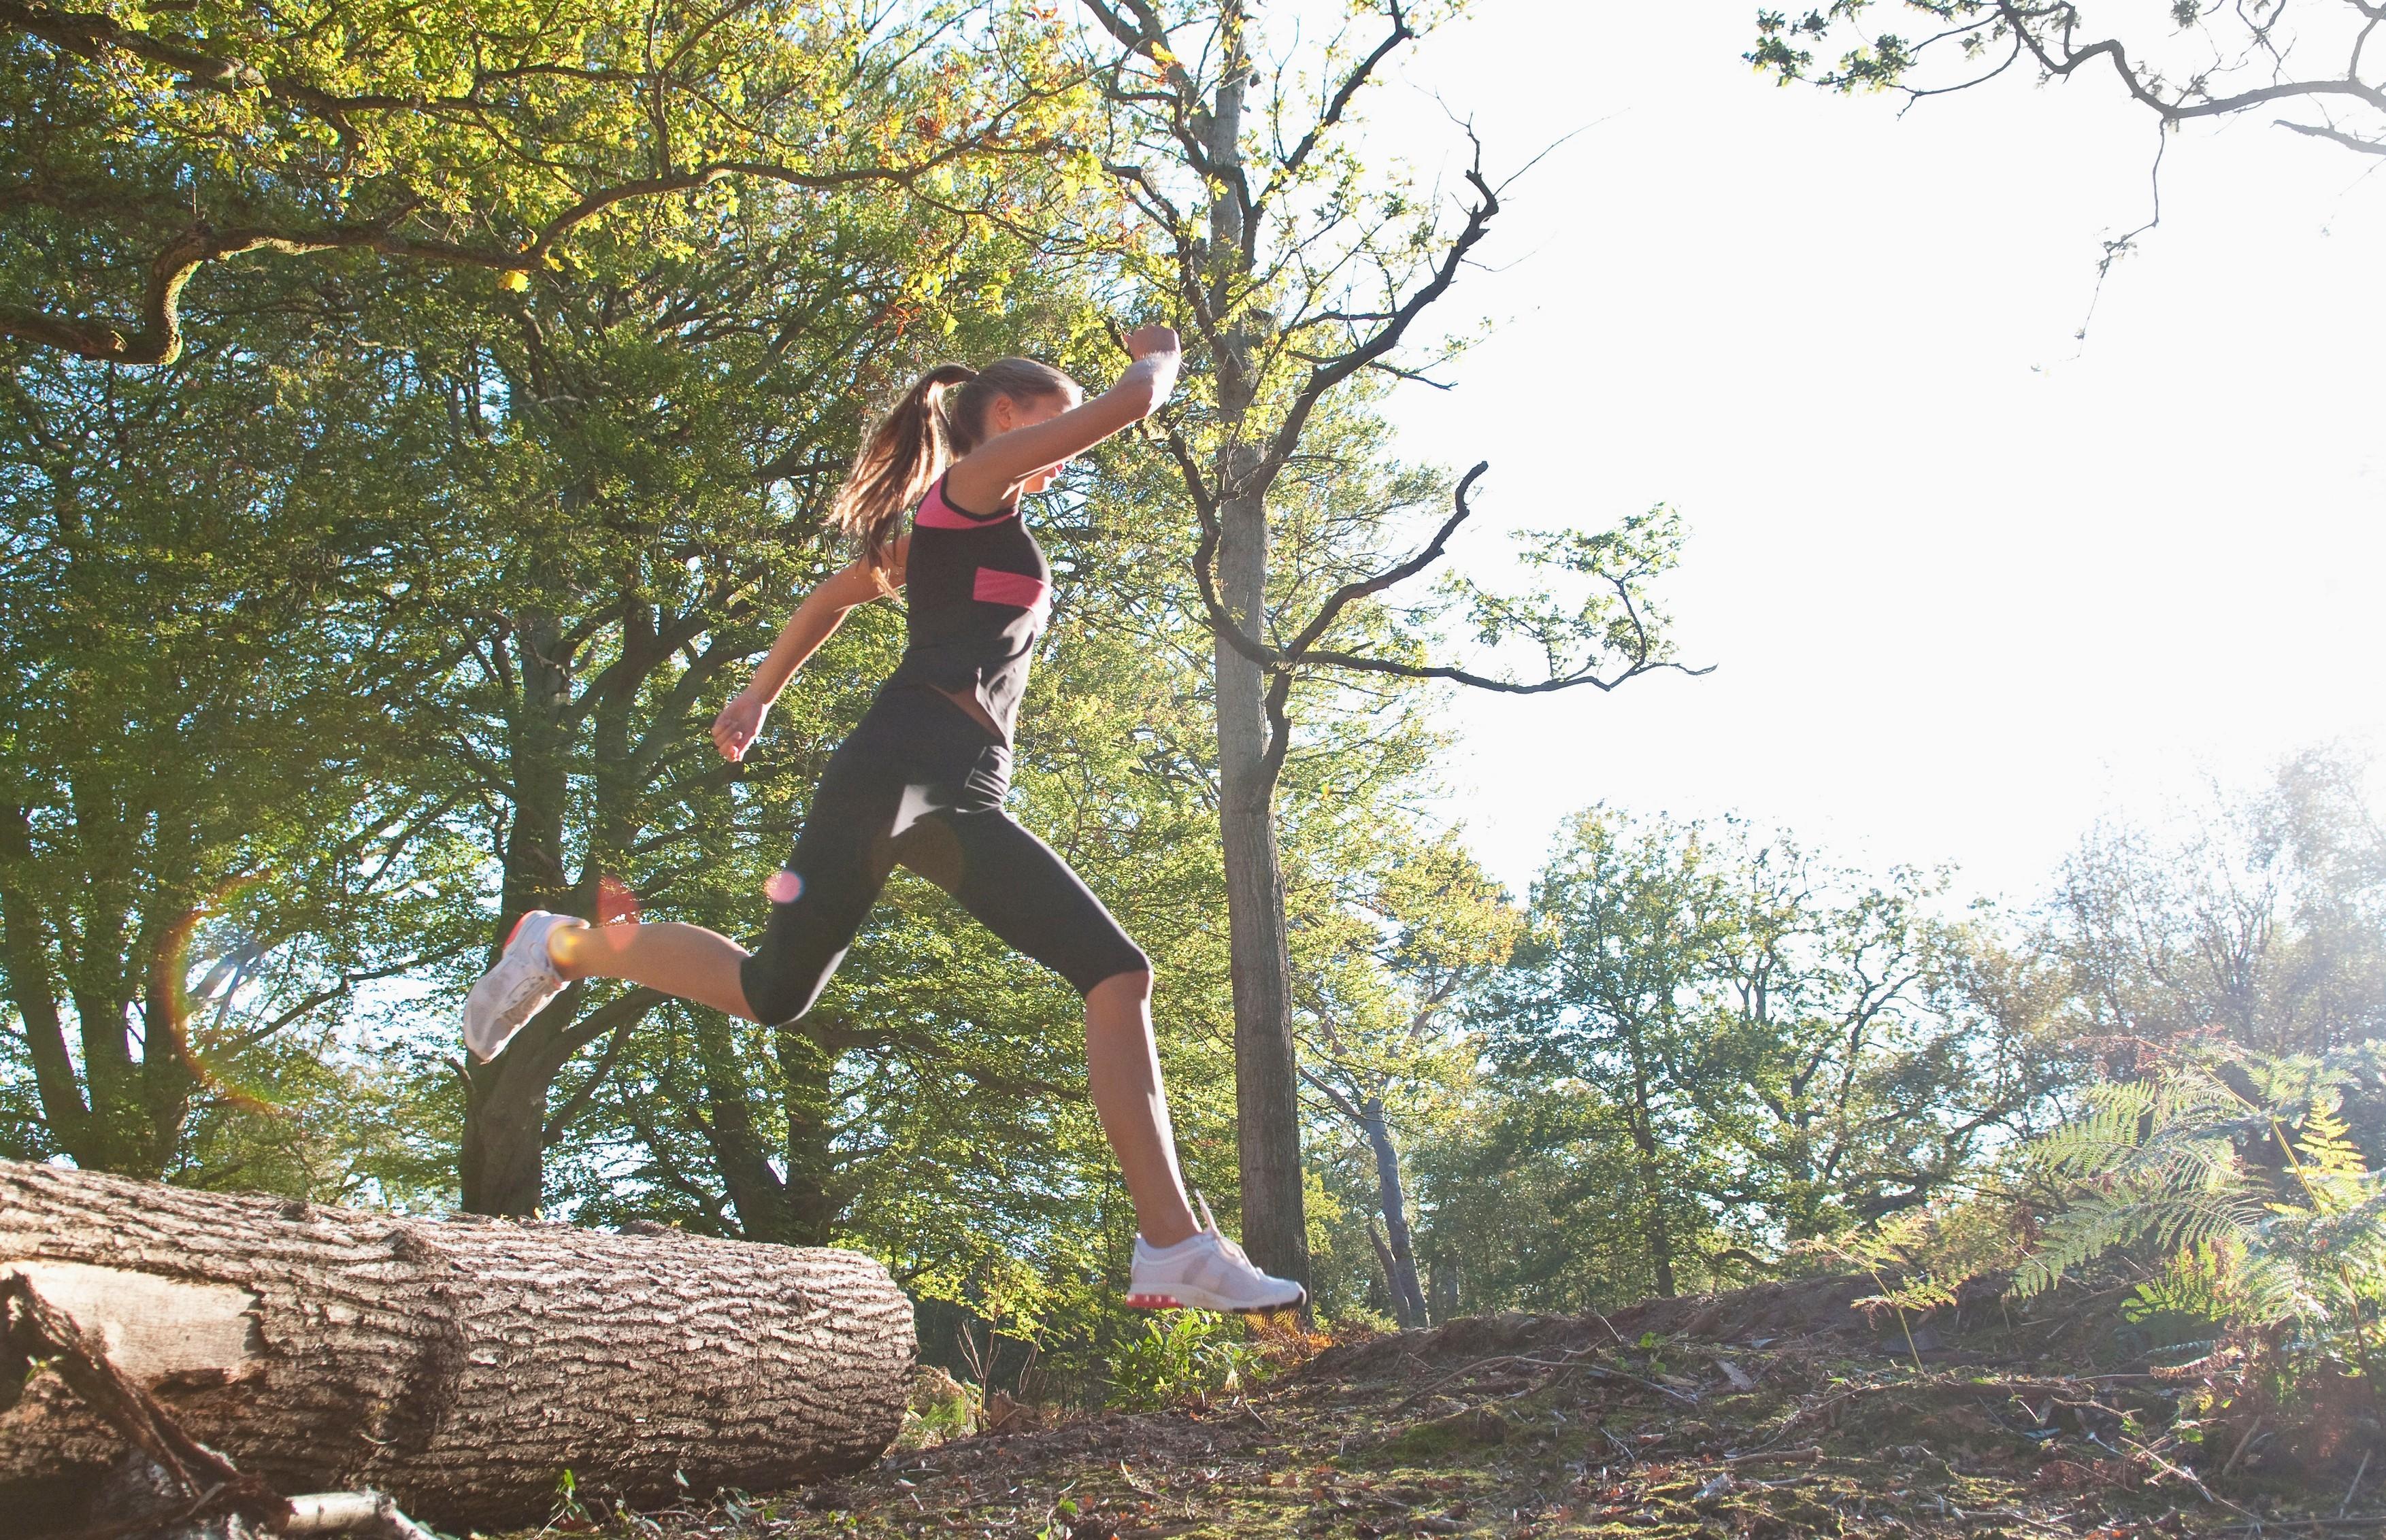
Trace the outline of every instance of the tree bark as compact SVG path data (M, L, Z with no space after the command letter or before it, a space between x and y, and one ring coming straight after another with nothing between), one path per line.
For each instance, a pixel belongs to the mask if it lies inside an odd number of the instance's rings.
M1405 1198L1397 1149L1389 1136L1381 1099L1370 1096L1362 1106L1363 1125L1376 1164L1381 1204L1387 1234L1388 1276L1403 1326L1424 1327L1428 1324L1427 1307L1419 1284L1413 1249L1411 1230L1405 1216Z
M1220 638L1215 645L1222 848L1226 883L1235 1033L1238 1155L1244 1246L1262 1270L1309 1284L1311 1275L1300 1160L1296 1053L1290 1023L1291 989L1283 883L1274 812L1275 772L1269 761L1264 679L1259 667ZM1227 331L1216 359L1218 405L1228 432L1218 459L1221 601L1250 635L1266 635L1268 539L1262 453L1241 436L1258 385L1249 336L1238 323ZM1210 211L1213 311L1230 315L1248 279L1242 210L1228 188L1218 184ZM1218 168L1241 166L1239 136L1248 74L1240 56L1240 6L1231 6L1224 20L1235 56L1214 94L1208 152Z
M1385 1281L1386 1296L1398 1325L1403 1331L1420 1328L1425 1323L1414 1316L1398 1282L1398 1266L1379 1227L1372 1218L1368 1221L1368 1234Z
M512 801L506 842L500 912L490 955L493 964L520 917L531 909L577 910L562 855L569 774L569 736L561 719L570 702L571 679L559 620L542 612L517 616L512 633L520 685L507 731ZM485 1064L466 1063L466 1120L458 1163L462 1205L469 1213L525 1218L538 1213L543 1193L544 1134L551 1083L581 1044L555 1052L584 992L574 987L523 1028L512 1050Z
M91 1111L85 1103L68 1045L57 984L45 949L44 924L38 907L25 896L18 877L31 869L34 858L29 816L22 806L0 807L0 974L18 1010L45 1125L57 1146L84 1167L98 1165L90 1134Z
M1661 1165L1661 1153L1654 1131L1654 1110L1650 1104L1650 1089L1646 1070L1636 1063L1633 1084L1635 1100L1627 1121L1636 1154L1636 1171L1641 1191L1644 1235L1650 1250L1655 1291L1659 1297L1674 1298L1677 1294L1673 1243L1665 1206L1668 1190Z
M1264 735L1258 670L1222 641L1217 645L1222 842L1228 912L1243 1242L1253 1259L1269 1272L1308 1283L1310 1269L1303 1198L1295 1050L1289 1017L1291 993L1283 884L1273 808L1274 783L1262 762Z
M840 1176L840 1160L835 1146L835 1122L833 1075L836 1057L810 1030L815 1017L823 1028L838 1019L835 1013L816 1010L802 1022L783 1024L773 1035L786 1120L785 1203L791 1219L790 1243L824 1245L846 1208L849 1192Z
M862 1466L879 1456L899 1429L914 1352L911 1306L877 1262L846 1252L754 1246L664 1233L621 1236L548 1224L471 1219L431 1222L246 1195L208 1195L52 1167L0 1161L0 1272L19 1272L87 1331L104 1332L111 1356L194 1435L283 1493L371 1487L441 1527L515 1525L546 1518L566 1470L580 1492L650 1503L689 1487L778 1488ZM0 1417L0 1511L73 1523L98 1474L124 1453L120 1437L44 1373Z
M1433 1320L1445 1321L1455 1319L1461 1310L1459 1271L1454 1262L1446 1257L1437 1256L1428 1262Z

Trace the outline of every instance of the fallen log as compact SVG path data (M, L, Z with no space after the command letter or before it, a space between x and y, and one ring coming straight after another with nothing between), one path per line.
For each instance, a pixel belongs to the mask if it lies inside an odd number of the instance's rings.
M534 1521L547 1516L566 1471L578 1492L648 1503L690 1488L775 1489L861 1467L880 1456L899 1429L915 1348L910 1305L877 1263L849 1252L745 1245L668 1233L617 1236L550 1222L401 1218L255 1196L199 1193L50 1167L0 1161L0 1275L17 1274L88 1334L191 1435L284 1495L364 1488L387 1493L407 1512L447 1529ZM0 1362L0 1509L29 1533L72 1527L127 1444L54 1373Z
M175 1536L210 1536L353 1534L370 1540L435 1540L383 1494L369 1491L283 1496L242 1472L220 1453L194 1440L156 1398L116 1366L101 1342L44 1299L21 1271L0 1272L0 1352L40 1361L127 1441L132 1448L99 1487L97 1526L82 1530L78 1540L109 1540L139 1534L160 1540Z

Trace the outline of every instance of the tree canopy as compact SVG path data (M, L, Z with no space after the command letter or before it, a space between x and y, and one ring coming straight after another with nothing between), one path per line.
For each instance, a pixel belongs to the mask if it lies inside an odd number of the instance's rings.
M12 1L0 11L0 119L8 129L13 176L0 203L0 236L12 251L0 297L0 333L97 360L157 366L180 357L185 289L206 266L251 253L357 253L486 274L491 283L519 290L628 208L650 204L640 236L689 248L754 182L814 194L854 189L968 204L995 218L1010 208L1000 180L961 190L976 161L1047 155L1075 98L1052 28L1031 13L961 0L890 10L837 0L746 0L722 6L627 5L616 0L425 7L332 0L268 7L216 2L124 5L87 13Z

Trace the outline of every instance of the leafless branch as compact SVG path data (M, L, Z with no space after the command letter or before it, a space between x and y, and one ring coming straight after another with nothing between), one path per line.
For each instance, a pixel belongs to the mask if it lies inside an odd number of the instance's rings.
M1372 78L1376 69L1395 49L1416 37L1398 0L1387 0L1391 29L1372 52L1345 74L1324 111L1282 160L1257 201L1265 205L1300 171L1325 135L1339 124L1357 92Z
M2306 124L2285 119L2274 119L2274 124L2300 134L2328 140L2362 154L2386 157L2386 143L2359 137L2329 126Z

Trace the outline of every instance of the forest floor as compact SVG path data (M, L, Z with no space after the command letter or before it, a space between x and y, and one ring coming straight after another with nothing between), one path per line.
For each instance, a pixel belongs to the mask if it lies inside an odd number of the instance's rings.
M547 1529L654 1540L754 1540L958 1534L1065 1540L1173 1536L1990 1536L2386 1535L2386 1459L2354 1461L2379 1442L2374 1414L2324 1415L2293 1431L2247 1426L2194 1464L2173 1422L2191 1382L2134 1367L2097 1371L2084 1319L2097 1310L2016 1317L1987 1292L1904 1332L1893 1316L1882 1335L1851 1307L1868 1281L1825 1278L1577 1318L1501 1316L1333 1346L1247 1394L1157 1412L1092 1414L900 1452L858 1476L776 1496L729 1497L655 1514L566 1518ZM2218 1452L2242 1442L2224 1479Z

